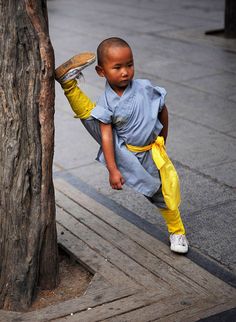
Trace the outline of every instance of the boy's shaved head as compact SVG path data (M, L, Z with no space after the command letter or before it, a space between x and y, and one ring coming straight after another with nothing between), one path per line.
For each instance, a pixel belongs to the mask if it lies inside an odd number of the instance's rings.
M98 65L101 66L103 65L104 59L105 58L109 48L114 47L126 47L130 48L129 44L124 40L120 38L116 37L112 37L104 40L100 43L97 49L97 57Z

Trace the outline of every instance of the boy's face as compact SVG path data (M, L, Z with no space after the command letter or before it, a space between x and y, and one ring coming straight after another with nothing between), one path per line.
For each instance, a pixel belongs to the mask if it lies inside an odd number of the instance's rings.
M107 50L106 55L103 60L102 66L96 66L96 70L100 77L105 77L110 85L117 94L121 96L128 85L133 78L134 74L134 65L132 52L129 47L112 47Z

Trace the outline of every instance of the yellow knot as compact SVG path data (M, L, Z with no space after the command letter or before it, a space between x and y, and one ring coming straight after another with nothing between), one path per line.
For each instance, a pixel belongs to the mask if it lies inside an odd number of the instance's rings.
M179 178L174 166L168 156L166 150L164 142L164 137L158 136L156 140L151 144L146 146L140 147L138 146L126 145L128 149L132 152L144 152L152 150L152 157L154 162L160 173L162 186L162 193L166 204L169 210L176 210L179 206L181 200Z

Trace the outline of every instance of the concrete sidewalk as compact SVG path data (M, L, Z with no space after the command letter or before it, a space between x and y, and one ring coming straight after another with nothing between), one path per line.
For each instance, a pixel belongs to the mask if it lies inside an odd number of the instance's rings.
M235 278L236 272L236 227L235 223L236 211L236 86L236 41L223 38L203 35L206 30L223 28L224 2L220 0L205 1L183 0L142 0L117 1L111 0L52 0L48 2L51 39L54 47L57 65L80 51L94 51L101 40L111 36L118 36L126 39L133 49L135 59L136 77L150 79L154 83L166 88L168 93L167 104L169 109L170 121L168 144L168 151L178 170L182 184L182 214L192 249L218 267ZM77 119L73 119L73 114L58 84L56 90L56 118L55 176L68 174L85 182L104 196L131 211L145 221L162 230L167 244L168 235L162 218L145 198L125 187L123 191L114 191L109 187L107 172L95 159L98 147ZM82 86L95 101L101 93L104 85L103 79L99 79L92 66L85 71L85 81Z

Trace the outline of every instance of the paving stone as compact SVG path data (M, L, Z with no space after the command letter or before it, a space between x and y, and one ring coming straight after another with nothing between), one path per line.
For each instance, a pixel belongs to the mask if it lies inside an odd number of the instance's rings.
M211 21L210 17L207 21L205 18L201 17L200 16L196 17L193 15L186 15L180 10L174 9L174 13L173 11L165 11L164 13L160 11L157 15L156 22L160 22L161 21L165 23L166 20L170 26L173 26L181 29L182 28L187 28L191 27L191 28L195 27L196 28L204 26L206 30L218 24L223 25L223 17L221 17L217 23L213 18Z
M235 139L208 128L183 119L173 115L171 115L170 123L171 125L169 132L169 137L167 147L167 149L174 160L178 160L183 164L203 172L209 166L216 166L220 164L235 161Z
M213 6L211 1L198 2L197 6L194 5L187 1L184 3L181 1L180 3L175 5L175 9L171 12L178 12L182 14L180 15L199 18L212 21L216 21L218 24L218 28L220 27L219 26L223 25L223 16L224 6L223 2L216 1Z
M190 170L185 168L178 164L176 164L177 171L178 171L181 182L182 200L182 209L185 214L196 212L201 210L207 208L230 201L236 201L236 197L235 190L228 187L220 182L216 182L214 179L199 172Z
M201 45L205 45L209 46L210 45L223 48L226 51L231 52L231 53L236 51L236 40L223 37L220 37L216 35L210 35L206 34L206 32L219 29L220 25L221 25L223 29L224 22L223 24L223 20L221 24L220 23L218 19L217 21L213 22L211 22L211 26L207 31L207 29L206 25L201 25L203 26L193 28L169 30L165 30L164 32L160 32L159 34L166 38L180 40L178 41L183 41L191 43L197 43ZM221 64L218 67L222 68Z
M70 170L70 172L73 176L77 177L84 182L85 182L89 185L95 189L100 193L107 196L111 195L114 191L110 186L109 181L109 177L108 172L105 166L101 165L98 161L93 161L83 167L80 166L72 170Z
M132 38L133 43L136 44L134 48L138 48L142 51L142 48L150 48L149 51L153 53L153 57L156 54L168 58L177 59L184 62L190 62L194 64L201 64L208 68L214 68L229 71L235 70L236 66L235 54L234 52L226 51L222 48L218 48L218 50L213 50L208 46L204 44L193 43L189 43L185 41L181 41L173 39L166 38L160 34L154 34L150 35L144 34L136 35L134 34Z
M90 137L81 122L77 119L73 119L73 114L69 115L66 113L59 111L56 112L55 128L56 132L55 149L55 154L54 161L59 165L65 169L76 168L74 167L83 166L89 164L95 159L98 146L95 140Z
M236 171L235 173L236 165L236 161L232 162L226 163L213 167L208 167L205 169L204 170L205 173L213 177L217 177L217 179L221 182L223 182L228 185L232 187L236 188ZM236 151L235 153L235 160L236 158Z
M230 95L229 98L231 100L235 102L236 102L236 95L234 94L235 95Z
M227 134L233 137L236 138L236 131L232 131Z
M186 225L189 237L189 238L196 248L200 249L204 253L214 258L219 262L224 264L236 274L236 260L234 250L236 246L236 228L235 224L231 224L235 221L236 207L236 202L228 203L223 205L215 207L211 209L206 209L198 213L194 213L191 217L191 221L186 221Z
M169 80L173 82L185 82L189 80L204 76L213 75L216 73L216 70L212 68L207 68L203 66L197 64L193 65L190 63L186 63L182 61L173 61L171 60L169 64L167 59L165 59L165 64L161 64L159 59L155 56L154 58L149 60L145 62L139 67L139 64L137 68L142 68L148 73L153 74L157 76L162 79Z
M205 93L201 91L184 86L180 84L175 84L168 82L164 84L167 90L167 103L169 107L169 112L179 116L185 119L191 120L193 123L200 124L207 128L211 128L221 133L227 133L235 130L236 118L235 107L235 103L217 95ZM171 128L173 124L171 122L170 126Z
M216 75L211 75L194 79L190 79L186 84L186 85L191 86L197 89L211 93L217 94L222 97L227 98L227 97L235 94L236 90L236 74L234 73L225 73L227 72Z

